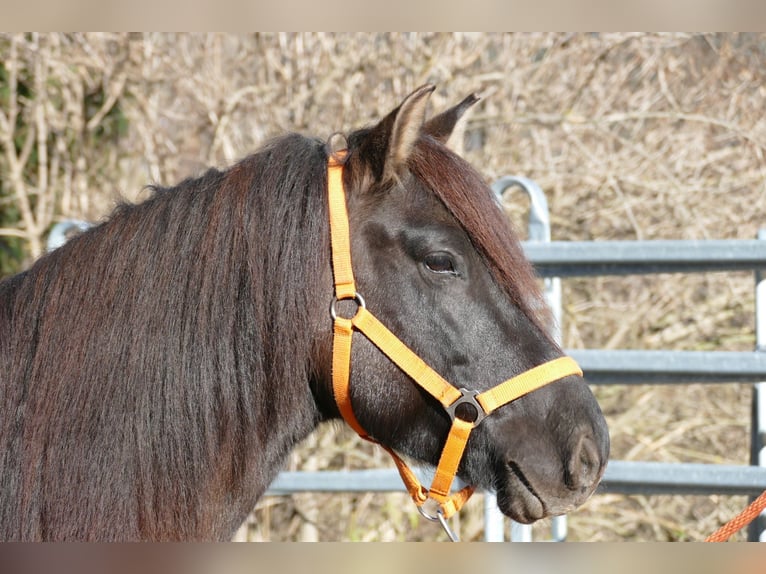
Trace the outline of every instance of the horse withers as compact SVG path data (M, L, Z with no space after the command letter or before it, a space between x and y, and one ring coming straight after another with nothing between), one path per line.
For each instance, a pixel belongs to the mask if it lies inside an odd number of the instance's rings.
M109 218L38 261L28 270L0 283L0 540L225 540L231 537L279 471L291 449L322 422L340 417L333 385L333 324L327 309L334 293L327 186L329 143L293 134L278 138L225 171L213 170L170 188L155 187L151 198L139 204L119 206ZM375 126L348 133L341 167L356 288L369 311L437 374L456 387L482 394L504 381L564 355L544 328L549 321L536 278L514 233L479 173L444 145L473 97L425 122L425 110L433 86L418 88ZM583 377L568 373L496 409L474 429L455 465L465 483L497 491L500 509L524 524L577 507L594 492L607 462L609 442L605 420ZM437 466L452 420L441 404L366 337L355 337L349 352L348 401L365 434L394 452Z

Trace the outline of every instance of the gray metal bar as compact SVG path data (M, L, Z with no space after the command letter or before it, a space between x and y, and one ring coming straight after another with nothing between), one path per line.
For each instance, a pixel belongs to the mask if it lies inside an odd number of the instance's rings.
M93 224L89 222L78 220L63 220L52 227L46 243L46 250L49 252L54 250L66 243L72 233L79 232L83 232L90 228Z
M302 491L325 492L397 492L406 490L398 473L395 469L366 469L350 471L343 470L337 471L282 471L268 489L266 495L284 495Z
M753 385L752 396L751 429L751 464L762 468L766 467L766 383L765 379ZM756 350L763 354L766 349L766 275L762 269L755 272L755 289L756 319L755 323L756 345ZM748 541L766 541L766 511L759 514L759 517L748 527ZM766 229L760 229L757 236L758 240L766 245Z
M766 470L766 447L764 441L766 434L764 416L766 416L766 382L760 382L753 385L752 394L751 421L751 447L750 464ZM748 541L757 541L766 542L766 511L763 511L748 527ZM759 284L766 284L766 281L759 281Z
M265 494L270 495L283 495L306 491L321 492L394 492L405 491L404 485L396 469L391 468L377 469L322 471L281 471ZM433 470L429 471L420 467L413 467L412 469L420 481L429 485L433 476ZM453 488L458 490L466 486L465 482L456 476Z
M560 277L662 273L678 273L753 270L766 267L766 241L754 240L657 240L653 241L617 241L571 242L554 241L549 243L525 242L523 246L526 254L535 265L538 273L544 277Z
M504 176L493 183L491 188L501 200L505 191L513 187L519 187L527 193L530 199L530 210L528 224L529 239L532 241L551 242L551 231L549 210L546 196L538 184L533 180L520 176Z
M492 183L492 189L501 200L505 192L512 187L519 187L529 195L530 203L528 226L528 241L534 243L540 242L549 243L551 238L550 214L546 197L543 191L535 181L521 176L506 176ZM548 330L555 341L561 344L562 298L561 278L547 276L544 280L544 293L545 299L552 312L552 324L548 325ZM490 509L489 505L485 503L485 541L503 541L505 519L497 507ZM524 525L511 520L511 541L532 541L532 525ZM566 536L566 516L554 517L552 524L552 536L554 540L563 540ZM486 500L494 496L488 495Z
M532 527L528 524L524 524L511 520L511 529L510 542L533 542L532 531Z
M740 465L619 461L610 461L598 492L617 492L625 494L685 494L757 495L766 490L766 468Z
M484 492L484 542L503 542L505 539L505 524L506 518L499 509L497 503L496 494L492 492Z
M766 489L766 468L753 466L707 464L623 461L611 460L608 465L599 491L632 494L698 494L757 495ZM404 487L396 469L381 469L346 471L282 471L268 489L266 495L285 495L301 491L331 492L405 492Z
M766 380L766 353L756 352L694 351L597 350L568 350L567 352L580 364L588 381L594 384L603 384L688 383L751 382Z

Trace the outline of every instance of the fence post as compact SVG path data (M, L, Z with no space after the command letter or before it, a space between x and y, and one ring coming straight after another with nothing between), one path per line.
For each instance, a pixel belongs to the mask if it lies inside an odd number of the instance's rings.
M753 385L751 439L751 465L766 467L766 382L758 382ZM756 313L755 331L756 335L756 351L762 352L766 351L766 270L760 270L755 271L756 287L755 299ZM748 540L766 542L766 510L748 527ZM766 228L761 228L756 237L760 240L766 240Z
M529 195L530 207L528 225L528 242L551 242L550 214L545 194L537 183L529 178L518 176L505 176L493 183L491 187L500 201L505 191L514 186L519 187ZM548 327L553 339L560 344L562 336L561 330L562 308L561 279L557 277L544 278L544 296L547 304L552 311L553 321ZM502 515L497 509L494 495L487 493L490 499L485 505L485 540L489 541L490 531L494 537L497 531L496 520L503 520ZM511 521L511 541L532 541L532 526L519 524ZM565 515L552 518L552 537L554 541L562 541L566 539L567 531L567 520ZM498 541L503 541L502 535L503 529L500 529L501 536Z

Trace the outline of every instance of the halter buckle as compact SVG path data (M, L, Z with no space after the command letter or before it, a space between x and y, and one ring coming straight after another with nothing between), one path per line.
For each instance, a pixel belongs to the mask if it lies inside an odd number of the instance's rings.
M452 422L457 418L472 423L474 428L480 424L488 415L477 399L480 391L462 388L458 389L462 396L446 407L446 411ZM457 416L457 408L465 403L475 412L464 412L471 409L462 409L461 416ZM465 417L469 414L474 416Z

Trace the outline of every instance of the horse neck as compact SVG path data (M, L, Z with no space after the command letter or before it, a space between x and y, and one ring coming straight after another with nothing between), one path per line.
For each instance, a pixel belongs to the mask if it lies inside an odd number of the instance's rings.
M27 340L27 346L11 343L12 364L24 366L0 374L1 384L24 390L9 396L6 412L27 411L22 428L2 427L0 454L10 454L10 445L21 438L36 452L45 452L47 464L8 468L9 481L20 479L8 495L27 502L8 511L33 522L37 508L47 507L53 529L58 515L65 524L73 507L82 523L119 524L115 537L152 536L226 537L235 529L276 474L290 449L317 425L318 415L308 385L317 287L316 270L324 266L322 249L308 253L307 246L323 246L321 215L312 216L320 199L296 195L297 178L265 176L256 156L223 173L213 172L170 190L159 190L146 203L118 210L109 222L83 235L41 261L23 277L0 287L15 294L11 320L2 323L4 341ZM52 472L63 468L71 471L57 478L57 492L42 502L29 494L53 480ZM31 324L34 332L22 333Z

